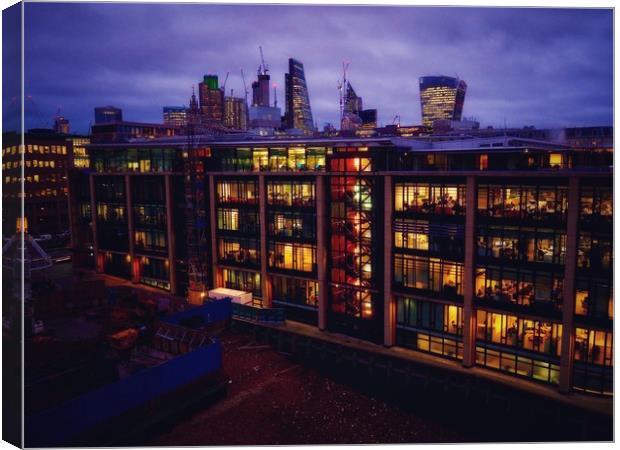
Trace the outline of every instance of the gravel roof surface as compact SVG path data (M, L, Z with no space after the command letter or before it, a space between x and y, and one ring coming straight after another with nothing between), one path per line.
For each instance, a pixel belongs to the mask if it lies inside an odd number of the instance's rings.
M329 378L315 370L301 365L270 347L254 342L251 335L227 330L221 337L224 345L224 370L231 380L227 397L168 426L152 439L149 445L242 445L325 444L469 442L476 440L445 424L405 411Z

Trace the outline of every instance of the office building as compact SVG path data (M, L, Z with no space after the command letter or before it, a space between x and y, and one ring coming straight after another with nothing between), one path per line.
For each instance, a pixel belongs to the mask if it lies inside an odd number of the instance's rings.
M419 79L420 96L421 106L422 124L432 130L434 120L440 120L461 121L467 86L463 80L456 78L444 76L426 76Z
M22 199L24 204L24 214L27 220L29 233L35 236L46 234L61 234L69 229L68 218L67 173L73 162L72 141L67 135L41 129L42 130L31 130L24 135L25 149L21 145L21 136L16 133L4 133L2 141L2 179L3 187L2 230L3 236L8 237L14 234L17 219L20 215ZM22 167L23 169L23 190L22 187ZM78 141L84 138L76 137Z
M284 126L289 129L296 129L301 130L308 135L315 131L309 97L308 88L306 82L303 64L295 59L289 58L289 71L285 76L285 92L286 110L284 118Z
M205 75L202 82L199 85L199 101L202 118L205 125L212 125L214 126L223 125L224 121L224 92L219 87L218 75Z
M248 127L247 124L248 115L245 98L225 97L224 102L224 126L236 130L246 131Z
M189 202L197 208L199 220L183 224L184 193L182 152L187 151L185 139L144 141L121 145L90 145L94 171L90 176L97 270L185 295L187 280L184 240L200 222L206 236L201 262L206 289L223 287L252 293L255 306L285 308L287 319L380 344L432 354L468 368L496 371L564 393L575 391L604 395L612 394L613 351L612 204L612 151L575 149L557 143L502 136L483 138L409 138L397 137L291 138L241 140L206 140L193 150L195 189L200 195Z
M58 115L54 118L54 128L53 128L55 133L64 134L69 134L70 130L70 125L69 120L62 116Z
M362 129L373 129L377 128L377 109L367 109L360 111L359 115L362 122Z
M112 106L106 106L104 107L95 107L95 124L112 123L123 122L122 109Z
M270 107L270 77L267 73L262 73L258 72L258 80L252 83L252 106Z
M183 129L177 125L158 124L154 124L138 122L116 122L114 123L96 124L92 126L91 133L91 138L92 142L107 142L116 141L121 142L136 139L146 138L151 139L174 136L183 134Z
M163 123L166 125L171 125L175 126L184 127L187 125L187 107L183 106L163 106Z

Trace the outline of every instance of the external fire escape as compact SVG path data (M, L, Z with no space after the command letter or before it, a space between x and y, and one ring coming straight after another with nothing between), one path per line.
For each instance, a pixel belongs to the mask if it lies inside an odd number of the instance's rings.
M185 219L187 236L188 278L188 302L195 304L201 304L206 294L207 284L207 268L204 263L207 259L206 220L205 200L204 151L198 147L194 130L198 120L197 102L193 93L188 116L187 131L187 149L184 160L185 186Z

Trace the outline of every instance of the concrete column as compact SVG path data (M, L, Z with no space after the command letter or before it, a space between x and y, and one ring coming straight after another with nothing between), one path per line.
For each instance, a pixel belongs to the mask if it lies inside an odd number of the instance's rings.
M168 250L169 272L170 291L172 294L176 294L177 287L176 272L176 245L174 229L174 206L172 196L171 176L168 173L165 177L165 189L166 211L167 240Z
M212 270L213 284L212 288L223 287L223 282L222 275L218 267L217 238L217 215L216 200L217 196L215 178L212 174L208 176L209 186L209 212L210 228L211 256L210 261Z
M260 232L260 247L261 269L261 280L262 306L266 308L271 307L271 284L267 270L268 265L267 248L267 219L266 208L267 198L265 180L265 176L260 174L258 178L259 188L259 210Z
M393 276L392 269L392 258L393 234L392 227L393 205L393 191L392 176L385 176L384 179L384 242L384 307L384 346L389 347L395 345L396 339L396 303L392 291L392 280Z
M124 177L126 196L126 209L128 229L128 246L131 263L130 262L131 270L131 281L134 283L139 283L139 270L134 270L135 260L135 229L133 221L133 213L132 208L133 206L130 175L125 175Z
M317 213L316 230L317 256L316 255L318 287L319 292L318 297L318 326L320 330L326 330L327 326L328 297L327 270L327 237L328 219L326 216L326 194L325 190L326 176L317 175L316 178L316 209Z
M573 374L575 331L573 323L575 304L575 285L578 237L578 222L580 205L579 196L579 179L576 175L569 178L568 197L567 228L565 263L565 269L563 285L562 328L562 340L559 389L561 393L567 393L571 391Z
M466 205L465 228L465 254L463 280L463 294L464 298L463 307L463 366L467 367L471 367L475 365L475 356L476 316L474 302L475 272L475 218L477 207L476 184L476 180L475 176L468 176L466 184Z
M93 250L95 262L95 268L96 272L103 272L103 262L99 256L99 248L97 228L97 216L96 203L95 182L95 178L92 173L89 176L90 197L91 213L92 226L93 240Z

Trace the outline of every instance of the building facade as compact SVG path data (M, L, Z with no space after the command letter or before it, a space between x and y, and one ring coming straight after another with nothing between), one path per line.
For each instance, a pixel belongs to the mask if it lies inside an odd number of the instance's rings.
M183 106L163 106L163 123L166 125L171 125L175 126L184 127L187 125L187 107Z
M205 75L203 81L199 85L199 101L202 118L205 125L223 125L224 119L224 92L219 87L218 75Z
M224 102L224 126L235 130L239 130L243 131L247 130L248 114L246 103L244 98L225 97Z
M612 153L572 149L562 145L504 137L430 142L421 139L389 138L283 139L230 142L207 142L189 151L199 155L197 188L203 195L195 202L209 244L204 259L206 288L224 287L252 292L255 306L284 308L288 319L389 346L398 346L458 361L465 367L481 367L551 386L563 393L575 390L610 396L612 392L613 353L612 210ZM179 222L183 203L182 162L188 148L180 141L157 150L169 154L174 168L142 171L141 153L148 147L137 149L136 161L119 163L121 156L107 149L94 147L95 173L90 176L93 211L97 214L95 246L98 270L183 294L183 246ZM152 177L165 193L147 195L149 210L143 213L136 187ZM163 262L142 277L154 246ZM113 233L108 231L108 211L113 211ZM128 146L120 154L135 155Z
M29 233L36 236L44 234L60 234L69 230L68 215L68 189L67 176L69 168L74 164L73 142L81 143L86 138L55 133L51 130L31 130L24 135L25 149L21 145L21 136L16 133L3 133L2 164L3 200L2 216L3 226L3 236L10 236L15 233L16 220L20 216L22 200L24 205L24 214L27 220Z
M434 120L444 120L459 121L461 120L467 86L465 82L457 78L442 76L428 76L419 78L419 83L421 107L422 124L432 130Z
M122 109L112 106L106 106L104 107L95 107L94 111L95 115L95 124L123 122Z
M306 133L312 133L315 129L313 121L313 117L310 104L308 89L306 82L304 68L302 63L290 57L289 62L289 71L285 76L285 92L286 110L284 120L284 124L285 128L302 130Z

